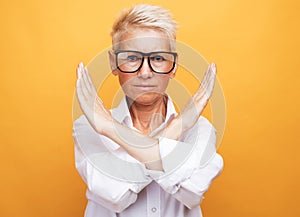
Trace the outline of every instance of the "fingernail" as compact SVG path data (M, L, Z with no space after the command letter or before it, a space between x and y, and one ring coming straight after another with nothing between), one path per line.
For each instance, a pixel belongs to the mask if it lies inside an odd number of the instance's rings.
M210 64L212 65L212 70L215 74L216 70L216 66L215 63Z

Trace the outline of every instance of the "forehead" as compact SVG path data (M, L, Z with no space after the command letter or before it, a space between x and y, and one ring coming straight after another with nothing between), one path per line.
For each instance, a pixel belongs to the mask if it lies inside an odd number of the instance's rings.
M120 41L114 46L119 50L135 50L144 52L163 51L170 51L171 47L170 46L170 41L166 34L158 30L148 29L134 29L128 33L124 33L121 38Z

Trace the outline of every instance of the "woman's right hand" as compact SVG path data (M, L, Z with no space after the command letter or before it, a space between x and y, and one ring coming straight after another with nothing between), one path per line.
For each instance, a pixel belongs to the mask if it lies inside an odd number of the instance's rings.
M78 65L77 72L76 93L81 109L89 122L96 132L103 134L105 133L107 128L112 122L112 117L110 111L107 109L98 95L95 87L90 76L87 68L81 63Z

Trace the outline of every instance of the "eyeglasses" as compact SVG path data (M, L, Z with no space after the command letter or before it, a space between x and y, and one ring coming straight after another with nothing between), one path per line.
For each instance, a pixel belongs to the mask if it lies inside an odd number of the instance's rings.
M118 69L122 72L127 73L134 73L138 71L142 67L145 57L148 57L148 64L152 71L156 73L163 74L167 74L171 72L174 68L176 64L176 61L177 53L174 52L160 51L145 53L139 51L125 50L117 50L119 51L115 51L116 59L116 65Z

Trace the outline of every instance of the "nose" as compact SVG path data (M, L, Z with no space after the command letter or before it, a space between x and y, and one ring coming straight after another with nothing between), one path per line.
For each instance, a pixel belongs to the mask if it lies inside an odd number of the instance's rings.
M146 79L151 78L153 76L153 72L150 67L148 62L148 58L150 57L144 57L144 59L143 63L141 67L137 73L137 75L139 78Z

